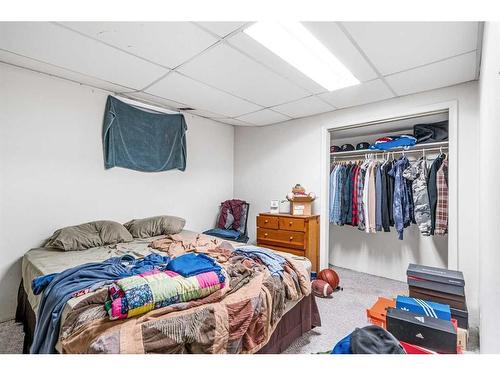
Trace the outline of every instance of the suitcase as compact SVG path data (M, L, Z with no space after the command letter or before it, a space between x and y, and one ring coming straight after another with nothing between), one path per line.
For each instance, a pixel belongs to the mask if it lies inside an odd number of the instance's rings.
M451 321L442 320L402 310L390 308L387 312L387 330L395 336L398 340L429 349L440 353L453 354L457 354L457 332Z

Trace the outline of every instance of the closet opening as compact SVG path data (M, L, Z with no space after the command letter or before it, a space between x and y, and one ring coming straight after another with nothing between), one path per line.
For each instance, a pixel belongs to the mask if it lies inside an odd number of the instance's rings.
M409 263L452 269L456 269L458 264L456 240L456 159L455 155L456 121L455 108L451 105L443 108L388 118L336 126L325 129L328 152L326 195L322 229L326 231L323 265L331 265L401 281L406 281L406 271ZM447 179L448 218L444 227L442 216L436 231L435 213L431 221L430 213L435 207L435 197L429 201L429 206L422 208L420 200L414 198L416 184L408 173L412 170L417 174L412 177L425 174L425 190L430 180L436 182L435 173L429 181L429 172L436 158L436 165L445 160L448 168ZM409 167L406 178L401 179L410 193L406 196L410 201L407 216L411 221L396 219L392 201L386 199L389 194L393 199L395 193L387 193L389 174L394 185L393 167L399 160L404 161L401 171ZM371 208L377 215L370 214L370 221L360 223L367 211L356 201L363 199L363 191L354 180L359 181L357 170L363 168L365 173L369 166L375 180L369 184L374 188L370 202ZM330 181L331 172L341 166L347 178L351 180L343 190L342 200L337 201L333 189L336 182ZM428 128L437 128L439 133L426 139L421 131ZM404 223L404 228L396 224L397 220ZM354 199L353 191L356 187L358 193ZM380 145L385 142L393 142L386 145ZM403 146L398 146L398 138ZM381 205L385 205L386 209L382 210ZM422 176L419 182L422 186ZM363 211L360 217L359 210Z

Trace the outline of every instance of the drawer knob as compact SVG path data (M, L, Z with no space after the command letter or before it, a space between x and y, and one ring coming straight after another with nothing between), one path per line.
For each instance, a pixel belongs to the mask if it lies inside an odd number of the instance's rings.
M290 241L293 240L293 236L291 236L289 237Z
M266 220L263 222L267 224L268 222L268 220Z
M264 233L264 236L267 237L268 235L268 233Z
M292 226L293 224L292 220L291 222L290 220L289 225Z

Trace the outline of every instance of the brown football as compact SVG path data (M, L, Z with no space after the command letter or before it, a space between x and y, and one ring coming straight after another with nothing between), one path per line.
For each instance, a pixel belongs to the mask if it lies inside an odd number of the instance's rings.
M322 280L318 279L314 280L311 285L313 294L318 297L325 298L330 297L333 292L333 290L331 286L326 282Z
M318 273L317 278L326 282L331 286L334 291L339 285L340 280L338 275L334 270L330 269L323 269Z

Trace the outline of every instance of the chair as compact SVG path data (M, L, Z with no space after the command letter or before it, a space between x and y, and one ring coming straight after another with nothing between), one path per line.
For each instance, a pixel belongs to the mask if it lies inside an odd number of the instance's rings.
M243 208L240 219L240 223L239 230L232 229L222 228L217 227L203 232L205 234L213 236L224 239L229 241L233 241L241 243L247 243L249 239L247 233L247 229L249 210L249 203L243 201ZM225 203L230 201L222 202L219 208L219 213L217 217L217 223L219 223L219 218L222 213L222 209Z

